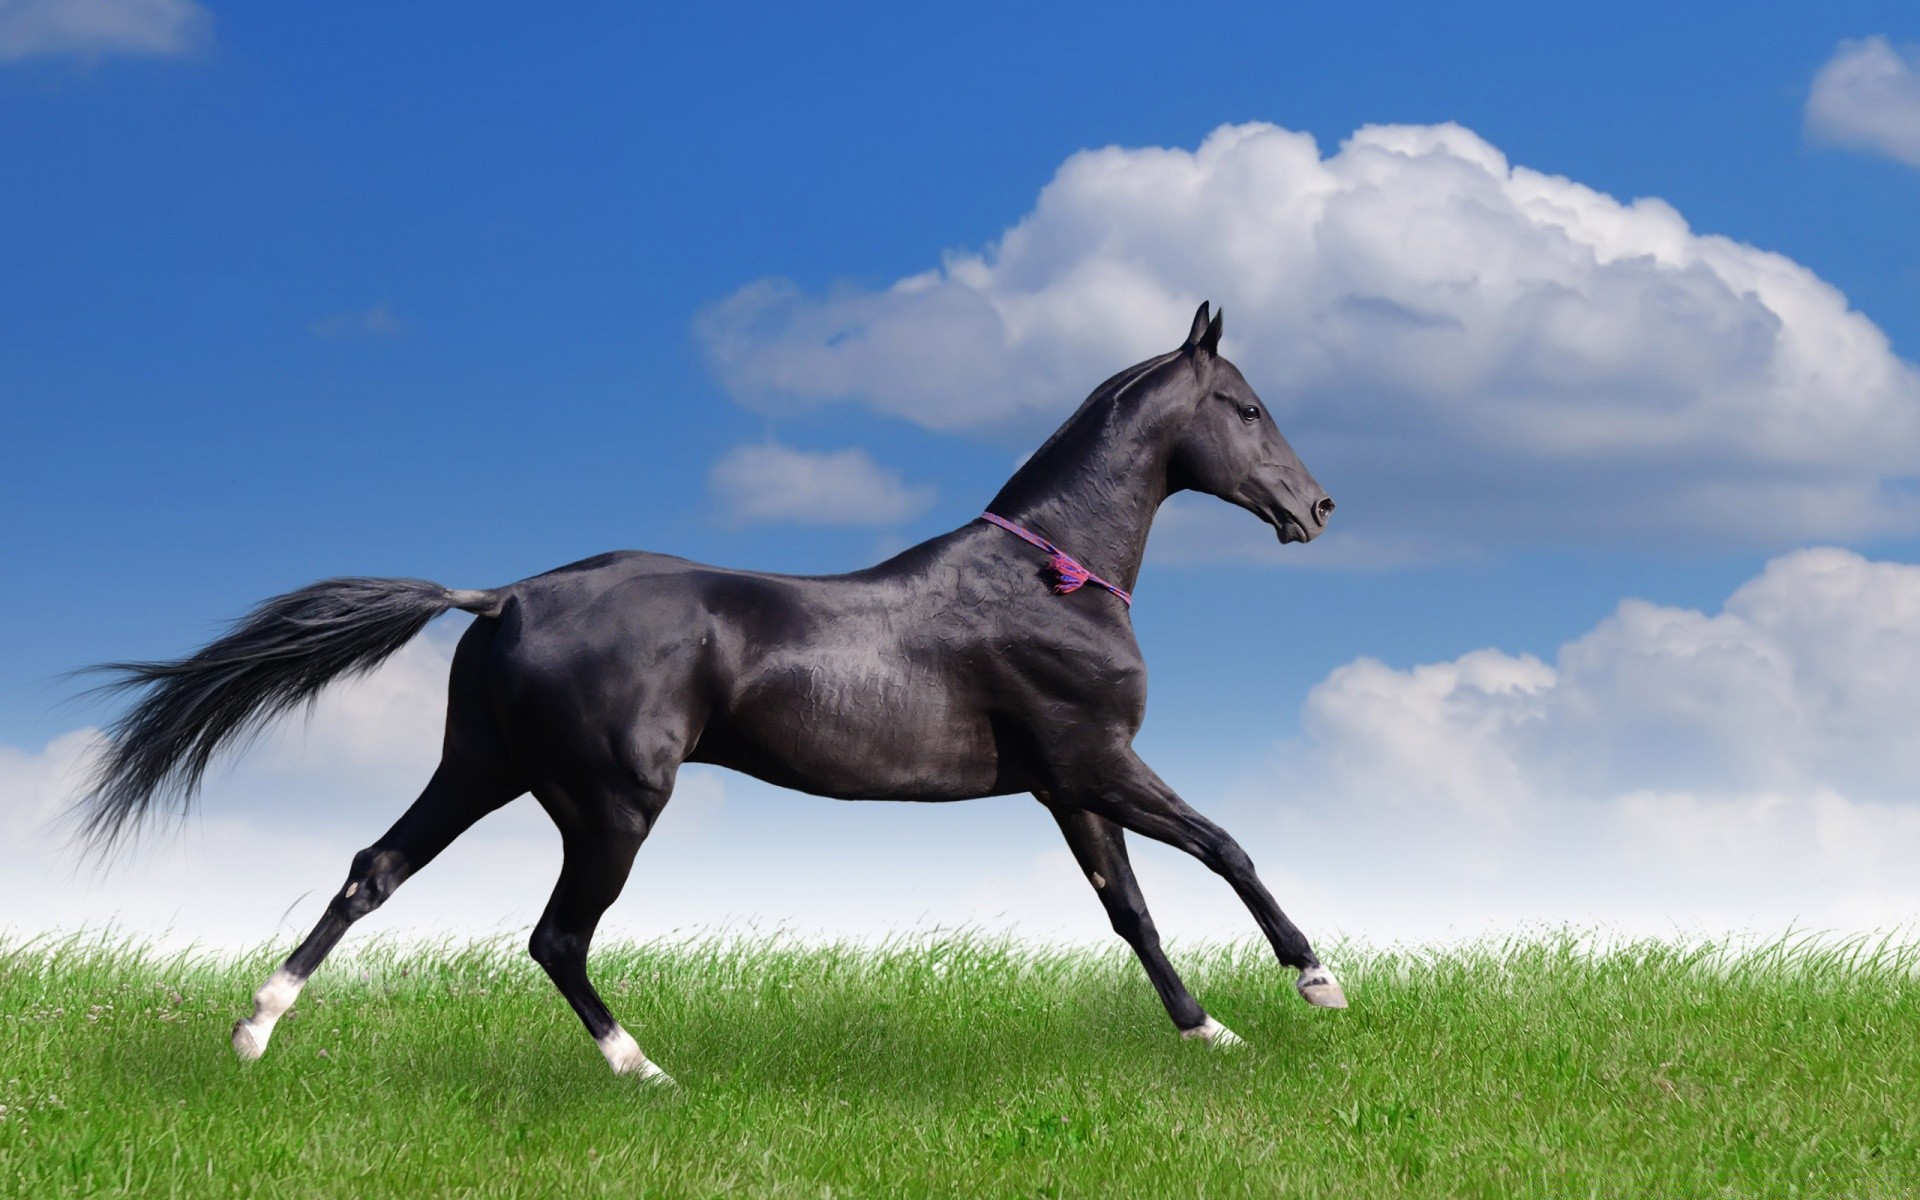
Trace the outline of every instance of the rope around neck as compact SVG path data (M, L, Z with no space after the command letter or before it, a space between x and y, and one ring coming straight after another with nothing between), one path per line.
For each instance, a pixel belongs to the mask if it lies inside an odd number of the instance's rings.
M1130 608L1132 594L1090 571L1074 558L1047 540L1010 521L991 512L984 512L981 518L1051 555L1049 565L1056 577L1053 589L1056 594L1069 594L1090 583L1111 592Z

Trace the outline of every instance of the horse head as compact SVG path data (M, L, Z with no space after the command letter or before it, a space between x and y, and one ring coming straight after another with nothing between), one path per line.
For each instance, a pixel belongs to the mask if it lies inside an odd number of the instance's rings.
M1175 442L1169 462L1169 484L1172 491L1191 489L1212 495L1247 509L1275 528L1281 543L1307 542L1323 531L1335 505L1280 432L1270 412L1234 364L1218 354L1223 312L1209 316L1209 304L1200 304L1185 345L1178 351L1191 371L1190 411L1175 431Z

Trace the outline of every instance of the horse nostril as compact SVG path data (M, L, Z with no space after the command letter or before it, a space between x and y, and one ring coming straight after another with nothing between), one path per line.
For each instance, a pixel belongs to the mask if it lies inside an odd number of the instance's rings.
M1329 497L1324 497L1313 506L1313 512L1318 522L1324 525L1335 508L1335 502Z

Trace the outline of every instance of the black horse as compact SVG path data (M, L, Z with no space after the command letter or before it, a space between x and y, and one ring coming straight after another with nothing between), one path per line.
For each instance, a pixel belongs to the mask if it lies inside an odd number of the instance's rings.
M1238 370L1217 354L1222 322L1201 305L1184 345L1105 381L997 494L986 517L851 575L798 578L721 569L642 551L607 554L495 590L465 591L407 579L332 579L268 601L216 642L178 662L111 664L112 687L137 692L137 703L115 723L98 775L76 805L94 843L109 846L164 798L185 811L213 754L316 695L329 680L371 669L446 610L476 614L453 658L442 760L422 794L389 831L360 853L317 927L255 995L253 1016L236 1023L232 1045L245 1060L262 1055L274 1025L345 931L483 816L530 790L562 832L565 865L529 946L617 1072L665 1078L611 1015L587 977L588 944L687 761L725 765L783 787L839 798L942 802L1030 791L1050 810L1120 936L1132 946L1182 1035L1230 1046L1240 1039L1202 1010L1167 960L1128 859L1125 830L1191 853L1234 887L1309 1003L1344 1008L1341 988L1273 899L1236 841L1178 797L1131 749L1145 710L1146 674L1127 610L1154 514L1170 493L1192 488L1245 507L1272 525L1283 543L1312 540L1334 509Z

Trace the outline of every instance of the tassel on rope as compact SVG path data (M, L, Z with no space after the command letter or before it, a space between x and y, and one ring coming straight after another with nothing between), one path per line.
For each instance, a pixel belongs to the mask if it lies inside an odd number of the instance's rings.
M1091 572L1071 557L1061 553L1056 553L1050 562L1050 566L1057 576L1053 590L1058 594L1069 594L1079 589L1091 579Z
M1071 594L1089 582L1113 594L1130 608L1131 594L1090 571L1070 555L1054 546L1051 542L992 512L984 512L982 519L1020 538L1050 555L1049 566L1056 576L1053 589L1056 594Z

